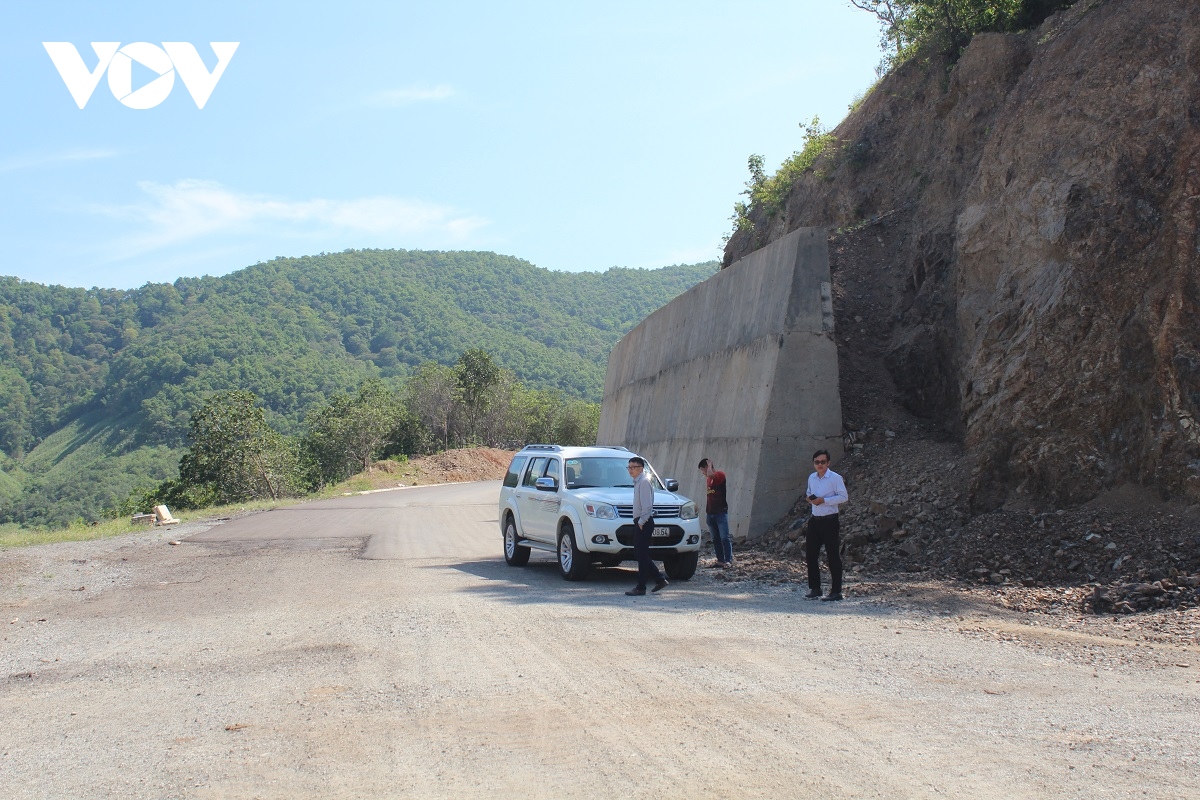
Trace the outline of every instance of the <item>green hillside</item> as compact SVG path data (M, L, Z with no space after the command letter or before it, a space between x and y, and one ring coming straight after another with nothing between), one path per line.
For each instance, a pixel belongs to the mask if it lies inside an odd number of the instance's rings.
M114 508L136 488L176 475L181 449L163 444L137 446L131 442L123 426L130 421L129 417L113 419L104 417L102 413L93 413L69 423L39 444L24 460L20 495L12 499L7 509L7 520L48 525L62 525L79 518L94 519L106 508Z
M638 270L614 268L602 273L550 272L518 259L487 252L370 251L275 259L222 277L186 278L127 291L49 286L0 276L0 452L0 520L51 525L95 517L135 487L174 475L190 414L214 391L236 388L252 390L265 403L272 426L287 433L298 430L307 409L374 376L397 382L424 361L452 364L467 348L483 348L527 385L593 401L600 400L607 354L620 337L649 313L716 271L716 263Z

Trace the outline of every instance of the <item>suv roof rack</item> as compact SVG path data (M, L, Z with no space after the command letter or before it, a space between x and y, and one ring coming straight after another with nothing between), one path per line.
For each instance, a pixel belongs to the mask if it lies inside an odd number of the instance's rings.
M523 449L526 450L535 450L557 452L564 450L561 445L549 444L526 444ZM626 452L630 452L627 447L616 445L593 445L599 449L611 449Z

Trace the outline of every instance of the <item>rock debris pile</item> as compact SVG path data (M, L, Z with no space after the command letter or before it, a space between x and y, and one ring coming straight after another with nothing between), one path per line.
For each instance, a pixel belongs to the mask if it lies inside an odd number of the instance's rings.
M1092 593L1085 598L1083 610L1095 613L1131 613L1153 609L1194 606L1200 598L1200 573L1191 576L1177 575L1174 580L1164 578L1150 583L1130 583L1105 587L1097 586Z
M992 512L970 516L965 503L968 476L960 446L894 432L891 436L864 429L847 431L848 453L835 467L845 477L852 500L841 509L843 553L847 571L865 578L876 574L909 573L999 587L1046 589L1074 588L1078 595L1071 604L1086 612L1118 614L1160 609L1200 607L1200 509L1161 502L1145 489L1127 487L1104 494L1089 503L1070 508L1040 508L1018 501ZM755 546L762 552L796 561L799 569L780 573L803 580L804 556L803 525L808 516L808 504L801 502ZM1030 606L1062 602L1062 595L1052 591L1044 596L1031 594L1023 601Z

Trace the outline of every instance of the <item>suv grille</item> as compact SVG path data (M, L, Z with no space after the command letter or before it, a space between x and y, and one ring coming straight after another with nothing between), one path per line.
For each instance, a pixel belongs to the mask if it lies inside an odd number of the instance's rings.
M653 505L653 515L654 519L679 518L680 506L676 505ZM630 519L634 516L632 512L633 508L632 505L615 505L618 517L625 519Z

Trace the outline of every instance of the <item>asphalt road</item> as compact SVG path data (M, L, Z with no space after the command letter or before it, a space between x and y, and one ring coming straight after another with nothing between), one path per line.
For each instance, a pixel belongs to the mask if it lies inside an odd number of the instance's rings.
M0 669L0 798L590 797L669 798L1181 797L1193 795L1200 768L1200 662L1186 649L1147 648L1131 659L1125 644L1020 625L987 609L963 607L953 615L901 609L867 597L838 604L806 602L789 586L721 584L704 572L655 596L627 598L632 569L602 570L586 583L565 583L550 556L536 554L527 568L509 568L500 555L495 482L376 493L273 511L202 530L152 532L108 540L0 552L0 604L4 611Z
M378 491L287 507L238 519L188 537L189 542L256 542L292 540L366 539L362 557L370 559L473 558L495 557L499 549L498 499L500 480Z

